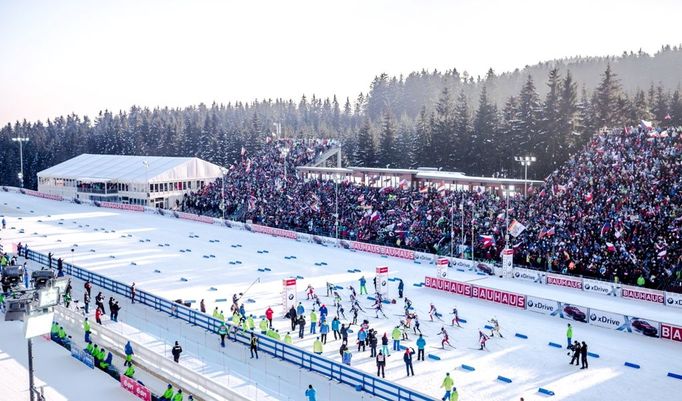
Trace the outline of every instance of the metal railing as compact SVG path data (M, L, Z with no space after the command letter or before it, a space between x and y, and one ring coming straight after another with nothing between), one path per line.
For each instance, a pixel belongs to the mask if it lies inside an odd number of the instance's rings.
M413 390L404 388L389 381L348 366L284 343L254 332L259 340L259 350L296 366L316 372L328 378L353 387L383 400L396 401L431 401L435 398ZM188 323L212 332L217 333L222 322L204 313L138 289L135 298L136 302L182 320ZM92 284L124 297L130 298L130 289L128 285L65 262L63 267L66 274L82 280L89 280ZM48 259L47 255L28 249L28 259L48 267ZM237 341L248 347L250 334L237 329ZM226 326L232 326L231 322L226 322Z

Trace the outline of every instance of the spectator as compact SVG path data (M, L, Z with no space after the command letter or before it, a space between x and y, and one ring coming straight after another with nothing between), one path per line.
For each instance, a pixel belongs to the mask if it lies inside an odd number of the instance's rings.
M173 348L172 347L172 352L173 358L176 363L179 363L180 356L182 352L182 347L180 346L178 341L175 341L175 344Z

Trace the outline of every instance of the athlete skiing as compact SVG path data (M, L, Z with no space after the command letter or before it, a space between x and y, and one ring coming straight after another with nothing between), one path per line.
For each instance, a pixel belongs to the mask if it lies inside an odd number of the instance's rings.
M453 348L455 348L454 346L450 344L449 340L449 336L447 332L444 327L441 327L441 329L438 335L442 335L441 344L441 345L444 350L445 344Z
M437 313L437 309L433 303L430 303L430 307L429 314L430 319L433 323L433 319L434 315L435 315L437 319L442 321L442 319L440 317L438 311Z
M486 342L489 338L480 328L479 331L479 340L480 346L479 350L483 350L485 349L487 350L486 346Z
M500 338L504 338L501 333L499 323L496 317L492 317L489 321L489 322L492 326L490 337L494 337L494 333L496 332Z
M454 326L455 324L459 327L462 327L459 322L459 320L458 311L456 307L454 307L452 313L454 316L452 320L452 324L450 325Z
M378 298L373 306L373 309L375 309L376 316L375 316L377 319L380 312L384 317L384 318L388 318L387 317L383 311L382 302L378 301L380 300Z

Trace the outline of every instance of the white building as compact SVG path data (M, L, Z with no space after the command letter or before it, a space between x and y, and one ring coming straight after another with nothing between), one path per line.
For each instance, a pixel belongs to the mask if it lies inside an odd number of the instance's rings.
M205 183L211 182L222 176L222 167L197 158L82 154L38 173L38 191L49 194L60 195L68 199L116 202L166 208L174 208L176 200L181 201L184 194L198 189Z

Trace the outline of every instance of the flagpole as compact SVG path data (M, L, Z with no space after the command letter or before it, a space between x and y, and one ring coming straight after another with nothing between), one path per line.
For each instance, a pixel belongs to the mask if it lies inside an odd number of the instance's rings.
M464 211L463 198L460 202L461 225L461 249L464 249L465 242L464 239Z
M471 246L471 250L472 270L475 266L474 257L474 230L475 224L474 220L475 212L475 203L472 203L472 229Z
M454 196L451 200L451 231L450 252L450 257L453 257L454 237Z

